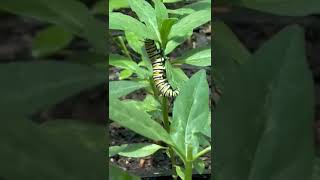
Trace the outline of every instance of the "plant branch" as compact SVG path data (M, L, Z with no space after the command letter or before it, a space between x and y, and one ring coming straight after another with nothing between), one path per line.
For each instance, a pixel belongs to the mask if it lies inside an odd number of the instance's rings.
M167 97L163 96L162 101L162 105L163 119L164 127L169 134L170 132L170 124L168 114L168 102ZM168 148L169 155L171 159L172 169L172 175L174 180L177 180L177 174L175 170L176 163L175 156L174 152L171 146L169 145L168 144L169 150Z
M131 60L133 60L127 48L124 43L124 41L122 37L123 36L118 36L119 41L122 48L127 57Z
M193 161L197 159L207 153L211 151L211 146L208 146L208 147L204 149L198 153L197 153L193 159Z

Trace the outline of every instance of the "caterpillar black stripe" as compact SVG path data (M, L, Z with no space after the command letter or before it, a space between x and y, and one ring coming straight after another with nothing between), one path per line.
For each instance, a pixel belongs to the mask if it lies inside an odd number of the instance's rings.
M173 89L166 78L165 60L160 50L157 49L156 45L154 40L146 39L144 42L145 48L148 56L152 63L153 71L153 79L157 88L162 96L171 97L175 97L179 94L179 90L177 89Z

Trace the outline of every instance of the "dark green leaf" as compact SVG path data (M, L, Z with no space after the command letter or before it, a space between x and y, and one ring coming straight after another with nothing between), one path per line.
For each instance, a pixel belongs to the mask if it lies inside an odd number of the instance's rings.
M130 175L130 174L115 166L109 163L109 174L110 172L109 179L112 180L141 180L141 178L137 177L138 176Z
M211 1L203 0L199 1L197 1L191 4L186 5L181 8L173 10L169 10L169 13L181 15L185 15L193 13L193 12L202 10L207 9L211 9Z
M290 2L286 0L276 0L278 1L270 0L233 0L232 2L224 0L220 0L220 1L230 3L248 8L254 9L278 15L287 16L305 16L313 14L318 14L320 11L320 1L316 0L310 0L306 1L300 0L290 0Z
M296 26L290 26L282 31L258 50L250 60L231 73L225 81L224 92L214 113L214 154L215 163L213 168L216 170L215 179L225 179L252 180L273 180L288 179L293 180L310 179L313 156L312 126L313 122L313 84L310 72L305 59L303 30ZM217 59L217 61L223 61L223 59Z
M36 57L41 57L45 56L50 55L64 48L70 43L73 38L73 35L69 32L58 26L50 26L38 32L32 44L32 55Z
M108 0L100 0L96 2L93 6L91 10L94 14L100 14L107 15L108 13L108 8L107 10L108 4ZM112 7L110 2L109 4L109 12L113 11L112 10ZM117 1L119 2L121 0Z
M104 70L77 64L65 63L53 61L44 61L40 62L24 62L5 64L0 64L0 81L4 84L0 90L1 97L0 105L6 107L7 113L22 114L31 114L40 110L40 108L44 109L61 101L66 98L78 93L83 90L85 90L107 82L106 70Z
M60 119L56 120L51 120L46 122L41 125L41 129L42 128L50 134L54 136L67 136L75 138L73 139L77 139L81 140L79 142L83 144L83 147L85 147L89 150L93 152L101 153L105 149L106 141L106 134L105 127L104 126L100 126L93 124L80 122L78 121L63 119Z
M105 133L104 127L98 128L87 126L88 129L81 130L81 136L76 136L77 133L72 132L75 128L71 128L68 134L66 133L68 128L61 130L62 134L57 133L48 127L44 129L38 125L33 123L31 119L27 119L24 115L17 111L16 114L8 114L1 107L1 130L2 134L0 138L2 145L0 149L0 155L1 177L5 179L39 179L39 177L47 179L64 179L77 180L100 179L107 179L107 174L105 156L99 144L102 137L101 134ZM32 85L24 88L26 89L32 89L33 83ZM101 145L106 146L106 142ZM95 140L96 134L98 139ZM89 140L94 142L86 142ZM93 146L89 147L91 143Z
M83 4L78 1L72 0L64 1L66 0L56 0L52 1L46 0L30 0L26 1L14 0L2 0L0 5L0 9L2 9L16 14L23 15L35 18L44 21L56 24L63 27L71 32L84 38L88 40L95 48L99 53L103 54L107 54L107 41L106 36L107 32L104 24L94 18L87 8Z

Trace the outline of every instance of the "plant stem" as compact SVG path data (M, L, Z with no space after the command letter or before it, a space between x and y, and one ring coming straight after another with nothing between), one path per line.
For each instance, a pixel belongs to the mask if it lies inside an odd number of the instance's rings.
M195 160L202 156L203 155L209 152L210 150L211 152L211 146L208 146L208 147L204 149L200 152L196 154L193 160Z
M164 127L169 134L170 132L170 126L168 114L168 104L167 97L163 96L162 100L162 104L163 118ZM170 144L168 147L169 147L168 151L171 159L172 169L172 176L174 180L177 180L177 174L175 170L176 163L175 159L175 155L173 150L171 146L170 148Z
M192 180L192 164L193 160L192 153L192 147L193 146L189 145L187 147L187 158L185 164L185 180Z
M120 42L121 47L123 48L124 52L127 56L129 58L131 59L129 60L133 60L127 48L124 43L124 41L122 37L123 36L118 36L118 38Z
M170 132L170 126L168 116L168 104L167 97L163 96L162 101L163 118L164 127L169 134Z

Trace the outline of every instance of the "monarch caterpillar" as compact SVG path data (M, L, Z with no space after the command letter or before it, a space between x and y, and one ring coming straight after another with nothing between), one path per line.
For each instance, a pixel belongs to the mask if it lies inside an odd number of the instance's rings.
M177 89L173 89L171 85L169 83L166 77L165 60L165 59L162 55L162 51L157 49L157 48L154 40L147 39L144 41L145 49L146 51L148 56L152 63L153 73L153 79L157 88L162 96L171 97L175 97L179 94L179 90Z

